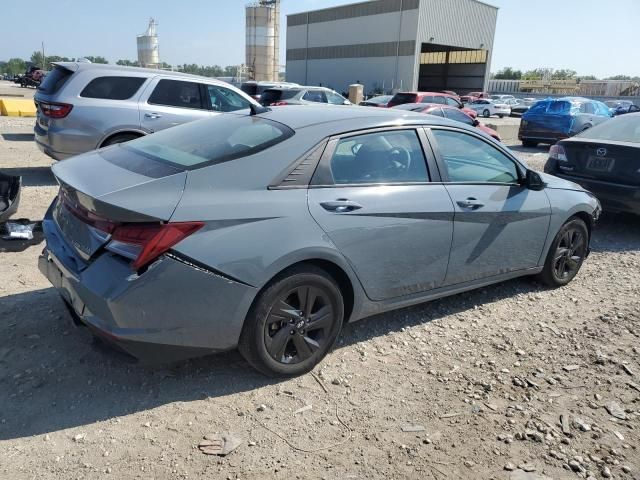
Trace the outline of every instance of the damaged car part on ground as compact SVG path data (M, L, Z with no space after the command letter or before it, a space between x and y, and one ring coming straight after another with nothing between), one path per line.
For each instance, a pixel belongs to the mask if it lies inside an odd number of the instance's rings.
M22 182L22 178L19 176L13 176L4 174L0 172L0 223L4 222L16 213L20 200Z
M310 370L331 350L343 323L521 276L534 275L551 286L563 286L574 278L588 253L591 229L600 212L598 200L576 184L528 170L505 148L466 125L436 117L395 110L296 106L257 110L251 115L230 114L181 126L134 141L82 155L53 166L61 191L46 215L43 226L47 242L39 266L83 324L138 358L163 361L238 348L251 365L268 375L297 375Z

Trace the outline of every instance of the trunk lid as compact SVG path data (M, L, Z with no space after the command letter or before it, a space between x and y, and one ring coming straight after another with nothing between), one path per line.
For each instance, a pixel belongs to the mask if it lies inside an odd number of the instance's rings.
M82 259L87 261L110 240L107 223L157 223L169 220L182 197L187 173L173 166L158 163L132 151L125 152L120 144L104 149L77 156L54 165L52 169L60 185L60 192L52 213L53 218L65 240Z
M605 143L594 140L579 139L581 140L566 140L559 143L564 149L568 161L563 163L563 171L573 176L614 182L631 186L640 186L640 145L632 145L627 142L608 141Z

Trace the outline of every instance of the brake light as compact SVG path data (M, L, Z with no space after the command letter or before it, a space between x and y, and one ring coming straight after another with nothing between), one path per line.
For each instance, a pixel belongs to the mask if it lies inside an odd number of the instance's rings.
M270 104L270 106L282 106L291 105L288 102L284 101L278 101Z
M73 107L74 106L70 104L58 103L42 102L38 102L37 104L44 115L51 118L64 118L69 114Z
M96 229L108 234L111 234L115 229L118 224L99 216L83 207L82 205L75 203L65 195L61 189L58 194L58 198L69 212L84 223Z
M549 158L552 159L559 161L564 161L564 162L568 161L564 147L560 145L552 145L549 151Z
M147 265L178 243L204 226L204 222L176 222L163 224L126 224L116 227L112 235L112 240L107 248L134 259L132 266L136 271Z

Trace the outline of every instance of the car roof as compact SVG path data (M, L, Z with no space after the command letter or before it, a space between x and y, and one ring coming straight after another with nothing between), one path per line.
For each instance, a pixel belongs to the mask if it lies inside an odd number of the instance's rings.
M228 85L228 83L214 78L173 71L136 67L124 66L108 64L102 64L83 62L53 62L53 65L60 66L72 71L93 70L98 70L104 72L112 72L125 73L129 72L144 73L155 76L159 75L194 80L205 80L212 83L217 83L223 85Z
M290 106L274 107L258 116L282 123L295 130L321 126L326 135L333 135L349 131L390 126L409 125L431 125L454 126L458 128L462 128L460 123L443 118L425 115L421 113L395 109L370 109L356 106L326 105L306 105L302 106Z

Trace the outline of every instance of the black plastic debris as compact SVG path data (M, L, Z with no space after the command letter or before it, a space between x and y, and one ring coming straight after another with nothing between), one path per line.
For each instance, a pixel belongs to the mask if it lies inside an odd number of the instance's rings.
M1 223L9 219L17 210L19 203L22 178L18 176L12 176L0 173L0 223Z
M41 221L32 221L28 219L15 219L0 224L0 253L5 252L21 252L33 245L36 245L43 241L44 236L43 234Z

